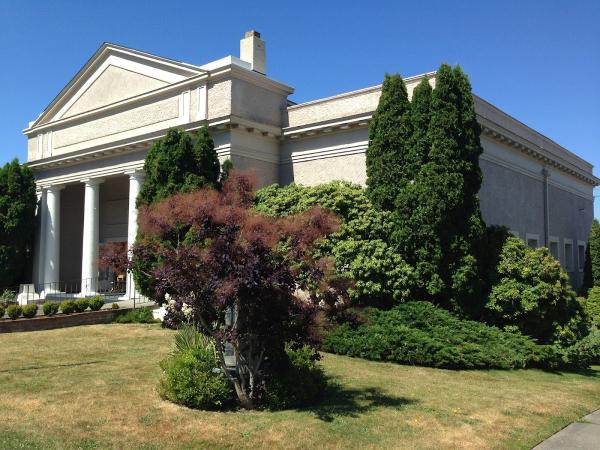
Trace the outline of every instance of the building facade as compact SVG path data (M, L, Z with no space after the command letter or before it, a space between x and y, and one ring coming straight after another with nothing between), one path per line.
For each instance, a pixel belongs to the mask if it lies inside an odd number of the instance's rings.
M253 169L262 185L295 183L314 184L339 179L364 184L366 179L365 158L368 141L368 127L380 95L381 85L299 104L288 100L294 88L266 76L266 47L258 32L251 31L240 42L240 58L230 56L198 67L116 45L104 44L39 116L24 132L28 138L28 164L35 173L39 203L33 282L42 294L65 289L66 283L79 280L74 289L85 296L96 292L109 274L98 276L97 257L100 246L113 242L133 243L137 229L135 200L143 179L144 159L152 143L174 127L192 131L208 124L220 159L230 158L237 169ZM504 225L532 246L546 246L561 261L576 287L581 283L585 249L593 213L593 188L599 184L589 163L475 95L476 111L483 130L481 207L486 224ZM405 79L409 94L424 77L435 85L435 72ZM132 282L128 281L127 292L133 292Z

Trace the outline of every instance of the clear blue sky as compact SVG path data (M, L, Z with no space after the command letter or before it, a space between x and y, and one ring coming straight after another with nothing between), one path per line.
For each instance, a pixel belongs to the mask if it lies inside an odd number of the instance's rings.
M42 1L0 0L0 164L17 156L22 162L26 157L26 142L21 130L38 115L105 40L190 63L202 64L230 54L238 55L240 38L247 29L258 29L267 43L268 75L297 88L292 100L304 101L381 83L384 72L400 72L404 77L435 70L441 62L460 63L470 76L475 93L593 163L600 176L600 1L513 0L491 1L341 1L220 1L157 2L143 1ZM600 204L596 202L596 214L600 216Z

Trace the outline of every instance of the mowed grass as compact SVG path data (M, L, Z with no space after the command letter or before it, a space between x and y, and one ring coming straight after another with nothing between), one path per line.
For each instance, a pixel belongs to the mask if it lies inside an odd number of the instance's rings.
M176 448L380 448L529 448L569 423L600 406L600 367L586 374L550 373L535 370L521 371L452 371L385 364L326 354L321 363L336 385L320 405L303 410L214 413L190 410L161 400L156 389L160 373L158 362L171 351L173 333L156 325L119 325L115 324L70 328L58 330L0 335L0 448L52 449L57 448L142 448L153 449Z

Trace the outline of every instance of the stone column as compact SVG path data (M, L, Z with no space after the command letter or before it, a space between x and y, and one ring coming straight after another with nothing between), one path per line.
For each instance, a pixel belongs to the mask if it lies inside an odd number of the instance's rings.
M61 191L65 185L53 185L47 187L46 206L45 241L45 245L44 258L45 262L44 267L44 292L50 292L57 291L60 273L60 209Z
M99 198L100 184L105 180L99 179L86 179L81 181L85 184L84 214L83 235L82 251L81 292L81 296L89 296L97 293L98 274L98 267L97 263L99 247Z
M142 185L144 175L141 170L126 172L129 176L129 198L128 221L128 240L127 242L128 252L130 252L136 238L138 228L136 200ZM136 294L132 273L128 273L127 278L126 294L128 298L133 298Z
M43 187L38 194L37 222L38 228L36 232L36 247L35 274L33 282L36 284L36 289L44 283L45 261L45 238L47 218L47 192ZM40 290L44 290L42 286Z

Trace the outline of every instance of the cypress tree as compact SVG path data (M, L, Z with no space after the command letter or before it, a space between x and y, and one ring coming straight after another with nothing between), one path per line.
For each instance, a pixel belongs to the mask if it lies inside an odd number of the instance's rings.
M212 187L218 187L220 172L220 165L218 157L214 147L214 143L209 133L207 125L199 129L194 147L194 152L196 160L198 175L200 178L198 184L204 185L208 185Z
M479 207L478 193L481 183L481 172L479 166L479 156L483 151L479 138L481 131L476 119L470 84L466 76L458 66L454 70L444 63L437 72L436 86L431 95L429 125L426 136L419 139L419 145L429 149L424 162L405 196L410 198L405 205L397 204L400 223L397 242L407 259L414 264L420 283L420 295L444 306L467 311L479 292L476 248L483 235L484 226ZM396 203L401 203L401 196Z
M138 203L151 203L179 192L185 192L197 189L207 185L215 188L219 188L220 167L213 141L206 127L199 131L195 143L189 134L182 130L176 129L169 130L165 137L155 142L146 157L144 167L145 177L138 199Z
M408 169L409 173L416 175L423 164L427 161L429 150L428 132L431 115L431 104L432 88L427 78L420 82L418 86L414 89L411 102L411 114L412 134L410 142L409 159L410 168Z
M369 144L366 160L368 195L375 206L384 210L393 210L396 197L402 188L409 182L407 162L408 141L412 130L410 118L410 105L405 84L400 75L386 75L383 85L380 99L369 128Z
M584 279L580 293L583 295L587 295L587 291L591 288L600 286L600 222L596 219L594 219L591 226L586 253L586 258L584 270Z
M0 291L13 287L28 278L26 273L29 267L35 228L36 191L34 178L32 172L26 165L22 167L16 159L0 168Z

